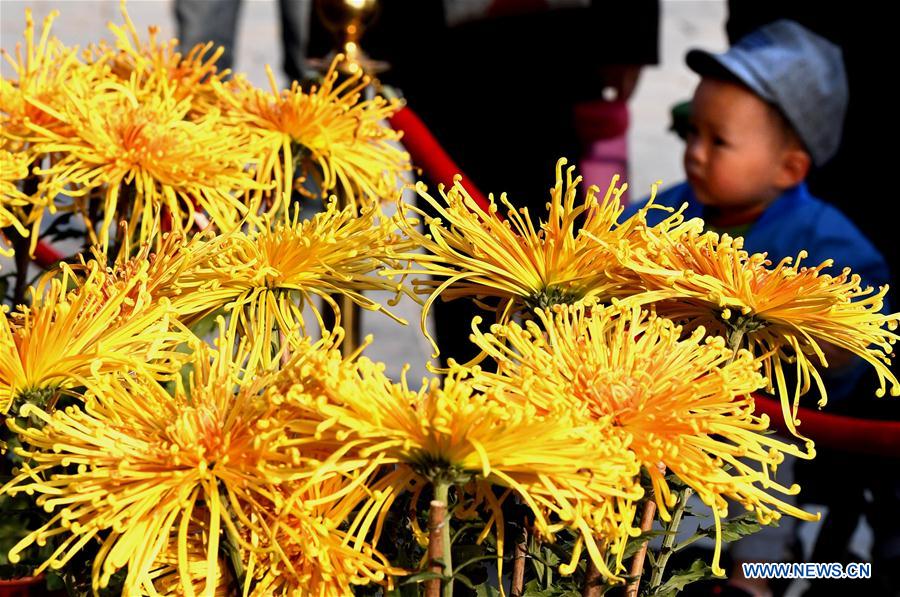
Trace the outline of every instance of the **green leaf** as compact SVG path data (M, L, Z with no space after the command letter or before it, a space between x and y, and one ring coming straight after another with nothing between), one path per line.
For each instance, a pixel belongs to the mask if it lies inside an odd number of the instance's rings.
M667 533L663 530L651 530L642 532L638 537L631 538L629 539L624 552L624 558L629 558L638 552L644 541L651 539L658 536L665 536Z
M485 583L476 587L476 597L501 597L500 591L489 584Z
M548 551L561 560L567 562L571 560L571 547L558 542L543 545L548 549Z
M46 572L46 586L48 591L57 591L65 589L65 585L62 577L58 573L54 572Z
M722 525L722 540L726 542L731 542L755 533L761 530L763 526L758 521L755 514L751 512L746 512L726 521ZM713 527L711 536L715 536L715 530ZM777 522L774 521L770 526L777 526Z
M414 584L436 579L446 579L445 575L430 571L424 571L405 578L399 585L401 586Z
M470 579L466 576L462 574L458 574L454 573L452 577L453 581L461 583L470 589L475 591L475 586Z
M533 580L525 584L524 591L524 595L531 597L557 597L559 594L559 590L552 587L548 589L543 588L537 580Z
M454 565L454 572L453 576L457 577L459 572L465 568L475 563L490 560L495 561L498 559L496 555L490 554L492 555L483 555L472 557L467 560L460 565Z
M758 522L754 513L750 512L745 512L723 522L721 526L721 534L723 542L732 542L753 534L761 530L763 525ZM679 551L685 547L704 537L716 538L715 526L698 528L694 535L678 544L674 550ZM777 522L773 522L770 526L777 526Z
M675 597L688 585L695 582L715 577L710 566L702 560L696 560L689 569L680 570L673 573L668 580L651 593L648 597Z

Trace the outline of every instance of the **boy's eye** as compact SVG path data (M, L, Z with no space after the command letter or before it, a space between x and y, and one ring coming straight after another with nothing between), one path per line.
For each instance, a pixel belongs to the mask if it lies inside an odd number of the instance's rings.
M717 146L723 146L727 145L727 143L723 138L718 136L714 136L712 139L714 145Z

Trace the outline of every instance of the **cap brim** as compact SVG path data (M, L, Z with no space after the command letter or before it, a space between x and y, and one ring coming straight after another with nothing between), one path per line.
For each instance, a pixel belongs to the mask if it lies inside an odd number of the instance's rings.
M745 81L721 62L715 54L702 50L695 49L688 52L685 59L688 67L700 76L726 80L731 80L742 83L747 84Z
M739 55L732 54L734 48L725 54L718 55L702 50L690 50L685 59L689 68L701 76L732 82L745 86L766 101L773 101L771 95L747 66L741 60Z

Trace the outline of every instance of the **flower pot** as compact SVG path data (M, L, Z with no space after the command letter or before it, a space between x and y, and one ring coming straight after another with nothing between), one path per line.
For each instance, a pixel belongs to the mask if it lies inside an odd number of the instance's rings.
M11 579L0 579L0 597L24 597L35 596L46 593L45 588L46 579L44 573L36 576L28 576Z

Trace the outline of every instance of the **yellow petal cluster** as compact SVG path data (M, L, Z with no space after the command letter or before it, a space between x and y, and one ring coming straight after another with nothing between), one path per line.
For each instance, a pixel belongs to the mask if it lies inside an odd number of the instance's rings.
M41 152L61 155L59 159L39 172L57 187L65 187L67 195L80 199L78 207L93 231L89 201L101 200L103 217L98 236L93 241L107 247L110 237L110 227L117 213L128 222L128 231L137 232L140 243L147 241L159 227L160 212L165 208L174 231L189 231L194 224L194 213L203 209L221 229L233 229L248 210L239 197L258 187L244 168L255 160L247 145L247 133L225 128L215 111L192 121L186 118L191 106L189 101L175 98L175 87L161 83L148 90L134 78L125 83L107 81L95 87L86 95L70 93L68 100L60 107L61 117L72 129L65 135L33 125L30 139ZM96 189L100 199L91 199Z
M390 566L386 558L365 542L357 542L345 528L344 522L350 513L346 505L358 504L360 488L354 486L354 482L343 477L334 476L324 480L315 479L297 488L289 497L281 515L271 529L280 553L278 558L261 559L257 565L258 577L251 594L260 597L272 595L313 596L351 595L353 585L382 584L391 589L391 575L402 574L402 570ZM336 500L334 496L346 496L349 492L351 497Z
M56 191L49 181L32 176L32 170L41 166L45 159L53 159L31 143L32 127L40 127L64 136L70 133L68 125L61 119L58 109L65 98L68 89L91 87L102 76L98 70L81 62L77 56L77 48L66 48L56 37L51 37L52 24L59 11L51 11L44 20L39 38L35 41L35 28L31 10L26 9L25 46L16 44L15 58L4 49L0 49L3 59L10 65L15 77L11 79L0 75L0 151L2 158L0 221L9 220L8 206L12 203L16 204L16 218L2 226L15 225L17 233L24 237L26 228L31 230L30 252L34 251L45 212L53 213L57 210Z
M316 425L312 434L317 441L339 446L353 446L346 456L367 459L378 457L386 465L395 465L377 482L370 485L374 493L357 514L349 529L362 539L374 525L374 542L378 538L388 510L401 492L412 491L417 495L428 482L457 484L466 510L484 507L492 516L481 537L494 530L501 554L504 542L504 520L500 504L513 494L532 510L536 531L551 541L558 530L568 528L577 532L579 549L585 544L594 562L607 573L604 550L611 543L621 548L633 530L634 504L643 492L636 480L638 462L618 438L603 437L594 431L594 423L560 411L539 416L532 405L510 401L504 393L476 393L468 370L456 369L441 383L433 380L414 393L404 383L394 384L384 375L383 366L364 359L341 362L334 356L321 363L306 362L281 392L287 405L298 410L303 423ZM491 487L507 489L499 499ZM569 573L577 563L578 555L567 565Z
M706 337L703 328L684 338L681 329L668 320L623 306L602 307L591 303L555 307L555 313L537 310L537 321L492 326L489 335L476 330L472 340L499 363L498 373L481 373L481 385L502 388L508 400L530 404L541 412L570 412L576 421L582 418L602 423L603 442L613 438L628 446L650 476L661 517L667 520L675 499L658 464L662 464L698 493L701 499L712 508L717 521L727 513L726 496L755 511L762 523L780 517L780 511L806 519L810 516L768 493L772 490L792 495L800 488L779 486L771 476L784 454L802 455L797 448L766 435L768 418L754 416L753 400L748 395L765 383L758 372L759 365L746 350L735 355L721 337ZM713 566L718 570L718 547Z
M140 369L160 379L169 378L179 370L187 356L176 351L177 346L193 337L174 317L174 313L168 300L157 300L148 293L145 286L148 263L141 263L129 278L121 279L92 260L79 275L67 266L63 266L61 275L46 277L38 288L32 290L32 304L8 313L5 307L0 312L0 409L5 414L16 399L52 398L61 390L81 385L106 372L126 373Z
M282 484L312 475L303 467L304 457L289 445L278 405L262 395L268 378L263 371L245 368L250 361L247 346L227 334L222 321L216 349L209 351L198 347L193 354L194 366L187 389L177 380L171 392L147 375L103 376L90 385L82 406L53 411L28 404L22 407L21 416L38 418L42 425L23 427L12 417L6 422L24 443L17 452L24 460L20 471L0 492L37 494L37 504L54 515L47 523L24 538L8 554L14 563L23 549L57 535L62 539L40 569L61 567L89 541L101 542L93 567L93 590L105 587L116 570L127 567L124 593L137 594L161 569L177 567L180 591L192 596L198 568L206 573L201 594L210 594L220 584L220 545L227 539L235 551L268 549L272 522L284 500ZM197 540L201 538L202 559L196 558Z
M635 250L624 260L640 277L642 283L658 302L655 307L658 313L693 327L702 326L712 333L723 335L740 333L739 343L763 360L768 391L776 391L781 400L786 424L796 434L798 399L815 384L820 395L819 406L825 405L827 394L818 367L828 367L824 349L830 346L852 353L872 365L880 380L879 396L884 395L889 382L892 396L900 395L900 385L890 369L892 346L899 337L895 332L900 314L882 314L887 287L877 290L862 287L860 277L846 268L836 276L822 272L833 264L831 259L815 266L800 265L806 255L802 251L795 261L788 257L773 266L764 254L749 254L742 249L743 240L708 232L692 233L678 244L663 237L646 250ZM797 382L793 391L787 387L783 363L794 363ZM638 295L629 300L642 303L645 299Z
M109 24L114 40L91 46L80 60L78 50L67 48L49 34L55 12L48 17L38 40L28 11L24 54L19 50L15 59L4 52L17 77L0 79L0 134L4 149L28 155L37 193L29 192L31 206L16 218L22 228L32 228L31 249L33 253L45 211L76 210L83 218L92 243L109 246L111 223L127 222L131 242L144 243L159 229L185 233L194 226L205 227L210 218L219 229L232 230L245 215L283 206L286 222L292 213L289 202L297 168L316 181L323 197L335 191L347 205L395 197L403 172L410 170L409 157L398 145L399 135L382 122L400 107L399 101L363 97L370 80L358 74L342 81L333 66L319 85L304 91L296 83L288 90L258 91L240 77L225 82L215 64L222 51L204 43L181 55L176 40L161 40L154 26L145 38L139 35L122 1L123 25ZM116 245L123 243L123 232L117 231Z
M176 99L180 100L189 99L193 105L192 111L200 115L215 107L218 103L212 81L221 81L229 71L219 72L215 63L224 52L222 46L213 50L213 42L199 44L184 54L177 51L178 41L174 39L158 40L158 26L149 26L146 41L141 38L127 10L125 1L121 0L120 5L123 21L121 26L110 22L108 27L114 38L112 48L105 41L89 48L94 62L104 63L109 66L110 74L123 82L128 81L134 76L147 83L144 88L152 89L157 85L166 85L173 88Z
M31 159L27 154L17 153L12 153L4 149L0 149L0 230L10 227L23 237L28 236L28 231L23 225L22 220L26 218L22 208L31 204L30 197L21 191L19 187L21 182L28 176L28 167ZM13 252L5 250L0 244L0 254L11 257Z
M335 311L336 325L340 323L339 308L332 295L345 295L363 309L384 312L394 318L383 306L362 294L368 290L388 290L398 294L405 291L402 281L379 275L382 269L395 270L403 264L393 255L411 250L412 244L397 233L394 221L382 215L378 206L372 203L357 212L352 206L339 210L336 201L330 201L326 209L307 220L301 218L298 209L287 223L272 215L256 222L246 229L219 235L205 242L189 244L186 248L188 264L172 285L178 295L172 303L188 322L223 309L232 313L230 325L266 346L272 343L272 332L279 331L287 337L304 327L303 308L311 305L322 331L326 327L313 302L318 296Z
M59 15L59 11L51 11L44 20L40 36L36 43L34 22L30 8L26 10L26 28L24 32L24 54L21 44L17 44L15 58L2 48L0 52L15 74L14 80L0 76L0 138L22 144L29 133L28 125L32 124L56 130L65 129L64 123L58 120L52 107L58 105L65 92L66 87L76 79L87 75L87 71L77 57L77 49L67 48L57 38L51 37L52 23Z
M557 163L556 183L551 192L546 219L536 227L527 209L516 210L503 193L498 201L508 209L506 218L498 217L499 208L492 195L489 212L485 213L472 199L459 181L447 192L440 188L442 202L428 194L421 183L416 189L438 215L433 216L418 208L404 204L403 208L421 216L425 225L425 233L408 224L403 227L405 234L426 249L426 255L409 255L421 268L410 272L428 274L430 278L414 280L417 291L430 294L422 314L422 331L429 337L424 325L432 303L439 297L448 300L464 297L473 298L485 308L496 312L499 323L507 321L514 313L529 313L531 309L596 297L602 300L632 293L639 289L630 271L620 265L618 255L619 246L642 246L648 236L669 235L676 238L700 224L695 219L686 223L680 213L673 214L651 230L647 228L644 210L621 225L617 221L624 209L619 200L625 186L617 187L614 178L601 201L597 195L599 188L591 185L581 199L579 188L581 177L573 177L574 167L563 169L567 161L563 158Z
M399 109L401 102L377 96L370 99L361 99L371 81L359 72L342 79L336 67L343 58L338 55L319 84L305 91L295 80L289 89L279 91L269 66L270 92L254 88L243 78L237 77L227 85L217 85L231 122L251 131L258 137L260 157L257 176L261 183L274 182L279 195L274 198L273 208L280 202L287 206L298 175L300 180L297 190L302 191L304 178L313 177L323 197L334 192L348 205L364 206L367 201L392 199L397 195L403 172L410 170L409 155L397 144L401 135L382 122Z

